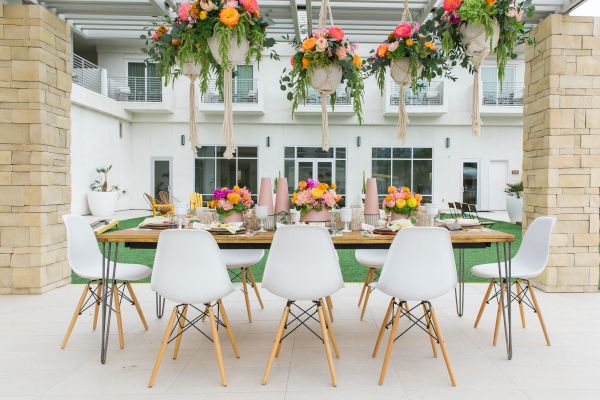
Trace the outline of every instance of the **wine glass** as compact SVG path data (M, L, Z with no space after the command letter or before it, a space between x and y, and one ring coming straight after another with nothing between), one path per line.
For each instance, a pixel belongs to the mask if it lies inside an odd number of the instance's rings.
M256 232L267 232L264 228L264 222L265 220L268 216L268 210L267 206L263 206L257 205L255 208L255 213L256 217L260 222L260 229Z
M177 219L178 229L182 229L183 221L188 212L188 208L187 204L183 203L175 203L174 206L174 213Z
M298 225L300 222L300 213L298 210L294 209L293 208L290 212L292 220L292 222L294 225Z
M344 229L341 231L344 233L348 233L352 231L349 228L349 224L352 220L353 214L353 210L350 208L342 208L341 211L341 220L344 224Z

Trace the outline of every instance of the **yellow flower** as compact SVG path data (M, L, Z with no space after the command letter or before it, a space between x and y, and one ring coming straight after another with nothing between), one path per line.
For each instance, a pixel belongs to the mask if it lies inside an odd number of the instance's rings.
M307 182L305 181L301 181L298 183L298 187L301 189L305 189L307 186Z
M297 202L298 196L297 192L293 192L292 197L292 203L295 204Z
M393 186L389 186L387 190L389 194L397 192L397 188Z
M396 202L396 207L399 208L403 208L407 203L408 202L403 199L398 199Z
M317 39L314 37L309 37L311 38L307 38L302 44L302 48L306 51L309 51L313 49L316 45L316 43Z
M227 195L227 199L234 205L236 205L238 204L240 199L240 195L236 193L230 193Z
M417 201L414 197L412 197L407 200L406 199L406 203L410 208L414 208L416 207L418 202Z
M237 192L241 189L240 188L238 185L234 185L232 189Z
M302 65L304 69L308 69L309 63L310 65L310 60L309 60L305 58L303 58L302 61Z
M201 20L205 20L207 17L207 12L205 11L201 11L199 15L199 19Z
M408 47L412 47L414 43L414 41L413 40L409 38L410 39L406 39L405 43Z
M410 192L410 188L406 187L403 187L402 190L402 192L406 193Z
M332 189L335 190L337 189L337 185L334 183L332 183L331 186Z
M325 183L319 183L318 188L323 191L326 191L329 187L329 185Z
M219 14L220 22L229 27L233 27L237 25L239 21L239 17L240 17L239 13L235 8L231 7L224 7Z
M324 191L318 188L313 188L311 191L312 196L316 199L319 199L323 197L324 193Z
M181 40L177 38L175 38L171 40L171 44L174 46L178 46L181 45Z
M362 60L358 54L354 54L352 62L354 66L358 69L360 69L362 65Z
M428 48L433 51L437 50L436 49L435 44L433 42L429 41L428 41L424 43L424 46Z

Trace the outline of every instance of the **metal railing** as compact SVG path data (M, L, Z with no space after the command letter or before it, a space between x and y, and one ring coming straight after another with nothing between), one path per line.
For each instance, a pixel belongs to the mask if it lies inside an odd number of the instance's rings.
M346 84L339 84L336 90L336 98L335 105L352 105L352 100L349 89ZM309 86L305 105L321 105L321 97L315 89ZM328 95L327 99L327 103L330 104L330 98Z
M108 96L113 99L118 101L133 102L162 102L162 81L160 77L113 77L108 79Z
M482 105L489 106L523 106L524 86L524 82L504 82L501 88L499 82L482 82Z
M410 86L406 86L404 95L405 105L410 106L439 106L443 105L444 91L444 81L431 81L429 85L427 85L415 94ZM399 85L393 81L391 81L389 100L391 106L399 106L400 89Z
M233 103L252 104L258 104L258 79L240 78L233 78L233 89L232 91L233 95L232 99ZM202 101L205 103L216 104L223 103L223 99L217 88L215 79L211 79L209 82L208 90L203 97Z
M72 53L72 81L76 84L98 93L101 93L102 89L102 75L101 68L89 61L76 54Z

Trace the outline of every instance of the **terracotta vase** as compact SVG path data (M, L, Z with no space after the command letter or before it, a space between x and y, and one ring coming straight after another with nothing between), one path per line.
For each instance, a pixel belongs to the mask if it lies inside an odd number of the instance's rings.
M323 208L320 210L311 210L301 216L301 221L306 223L313 222L328 222L329 220L329 210Z
M222 222L224 223L243 222L243 216L242 212L238 211L232 211L226 215L222 215Z

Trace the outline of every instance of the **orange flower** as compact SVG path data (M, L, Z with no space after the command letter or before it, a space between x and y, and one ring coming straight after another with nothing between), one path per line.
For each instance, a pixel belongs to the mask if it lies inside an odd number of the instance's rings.
M417 201L420 202L421 202L422 198L422 195L421 194L417 194L414 196Z
M403 187L402 190L402 192L406 193L410 192L410 188L406 187Z
M376 52L379 57L384 57L386 56L388 52L388 48L386 43L382 43L384 44L379 45Z
M487 5L492 5L496 3L496 0L486 0Z
M227 199L234 205L236 205L238 204L240 199L240 195L236 193L230 193L227 195Z
M173 38L175 39L172 39L171 43L173 46L177 46L181 45L181 40L177 38Z
M307 186L307 185L306 181L301 181L298 183L298 187L301 189L305 189Z
M167 31L167 27L164 25L160 25L156 30L156 34L160 37L162 37Z
M323 197L324 193L324 191L318 188L313 188L311 191L312 196L316 199L319 199Z
M390 193L391 195L391 193L395 193L397 192L397 188L393 186L389 186L387 190L389 194Z
M391 195L389 195L385 197L384 201L387 202L391 201L393 199Z
M202 10L199 1L194 1L190 6L189 12L192 17L197 20L200 19L200 14Z
M432 50L433 51L437 50L436 49L435 44L433 42L429 41L428 41L424 43L424 46Z
M292 203L295 204L297 202L298 196L297 192L293 192L292 197Z
M233 27L237 25L240 17L239 13L235 8L231 7L224 7L219 14L220 22L229 27Z
M414 43L414 41L413 40L409 38L408 40L407 38L405 42L408 47L412 47Z
M358 54L354 54L352 62L354 66L358 69L360 69L362 65L362 60Z
M310 60L306 59L308 58L303 58L302 61L302 65L304 69L308 69L309 63L310 65Z
M331 189L336 190L337 189L337 185L334 183L331 184Z
M316 43L317 39L315 37L311 37L304 40L304 42L302 44L302 48L306 51L308 51L313 50L316 45Z

